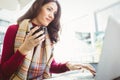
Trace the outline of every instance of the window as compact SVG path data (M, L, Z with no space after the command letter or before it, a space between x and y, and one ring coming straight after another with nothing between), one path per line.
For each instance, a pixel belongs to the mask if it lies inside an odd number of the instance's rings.
M107 20L109 16L115 16L120 17L120 3L118 2L105 7L102 9L95 11L94 12L89 14L89 13L84 15L81 17L77 17L68 21L68 23L66 23L63 25L62 26L63 28L61 36L62 39L61 40L57 46L57 50L56 48L55 53L56 60L61 61L67 61L65 60L77 62L90 63L94 63L99 62L99 59L102 49L103 42L104 38L104 34L107 23Z
M10 23L11 22L7 21L0 19L0 55L2 53L2 49L4 36L7 28Z

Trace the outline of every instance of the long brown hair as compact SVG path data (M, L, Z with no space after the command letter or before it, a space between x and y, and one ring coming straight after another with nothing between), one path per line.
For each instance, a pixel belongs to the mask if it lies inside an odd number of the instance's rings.
M17 22L18 24L25 19L31 19L31 20L36 17L39 13L40 10L42 6L50 2L56 2L56 3L58 7L58 9L54 19L51 23L47 26L49 35L52 43L56 43L59 39L59 34L58 33L61 27L60 22L61 12L61 8L59 2L56 0L35 0L35 1L25 14L19 18L18 18Z

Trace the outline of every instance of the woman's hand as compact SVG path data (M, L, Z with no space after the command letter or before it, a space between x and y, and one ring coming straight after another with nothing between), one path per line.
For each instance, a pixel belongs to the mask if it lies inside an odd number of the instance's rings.
M43 35L39 37L38 36L44 33L44 31L39 31L41 32L36 33L33 35L34 32L38 29L40 28L38 27L36 27L30 30L30 31L26 36L24 43L20 46L19 51L22 53L20 54L26 55L27 53L28 52L32 49L39 44L41 44L45 39L45 35ZM39 38L36 38L37 36Z
M88 64L84 64L83 63L82 68L84 68L90 71L93 75L94 77L96 73L96 72L92 65Z
M95 70L90 64L73 64L75 63L68 62L67 64L66 62L66 66L71 70L77 70L84 69L88 70L95 76L96 71Z

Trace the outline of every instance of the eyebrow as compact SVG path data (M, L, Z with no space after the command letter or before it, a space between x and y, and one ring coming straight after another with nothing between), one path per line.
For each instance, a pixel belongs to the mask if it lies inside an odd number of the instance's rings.
M50 9L54 10L53 7L49 6L47 7L52 8ZM57 11L54 12L57 13Z

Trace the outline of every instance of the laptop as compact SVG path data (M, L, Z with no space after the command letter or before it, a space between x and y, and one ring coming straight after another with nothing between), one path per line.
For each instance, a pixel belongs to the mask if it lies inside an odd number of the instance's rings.
M86 70L85 72L81 72L81 70L76 70L63 73L62 73L59 75L50 79L44 79L47 80L120 80L120 60L119 62L120 56L120 22L116 19L112 17L111 17L108 19L108 23L106 29L103 43L102 52L101 54L99 64L98 62L96 70L97 72L95 77L93 77L93 76L90 72Z
M116 18L110 17L108 20L107 28L106 29L104 38L103 45L102 54L101 54L99 63L97 68L97 72L96 75L95 80L120 80L120 60L119 62L120 56L120 23L118 19Z

